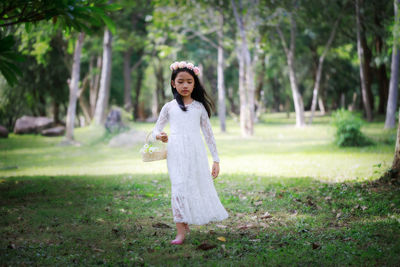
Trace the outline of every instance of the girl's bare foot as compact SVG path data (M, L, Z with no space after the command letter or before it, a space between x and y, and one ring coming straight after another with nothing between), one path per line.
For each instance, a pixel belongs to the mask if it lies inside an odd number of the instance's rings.
M177 227L177 234L175 239L171 241L171 244L175 244L179 245L182 244L185 238L186 230L185 224L183 223L176 223Z

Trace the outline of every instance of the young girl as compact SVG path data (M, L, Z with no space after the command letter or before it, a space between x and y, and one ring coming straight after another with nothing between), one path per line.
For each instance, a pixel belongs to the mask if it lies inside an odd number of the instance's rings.
M228 214L221 203L212 181L219 175L219 159L215 141L209 119L213 103L206 93L198 78L199 68L190 63L182 61L171 64L170 68L172 72L171 79L171 87L174 99L163 106L155 126L152 132L153 138L167 143L167 165L171 183L171 201L173 216L177 229L177 236L170 244L182 244L186 233L190 232L188 224L202 225L212 221L220 221L227 218ZM206 151L200 132L200 128L213 158L212 179ZM170 122L170 136L162 131L168 121Z

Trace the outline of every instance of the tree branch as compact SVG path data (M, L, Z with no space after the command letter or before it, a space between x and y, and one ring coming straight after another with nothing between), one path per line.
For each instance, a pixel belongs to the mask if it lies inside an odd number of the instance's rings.
M289 52L286 41L285 40L284 36L280 28L279 24L277 24L276 27L276 29L280 38L285 52L288 57L289 53Z

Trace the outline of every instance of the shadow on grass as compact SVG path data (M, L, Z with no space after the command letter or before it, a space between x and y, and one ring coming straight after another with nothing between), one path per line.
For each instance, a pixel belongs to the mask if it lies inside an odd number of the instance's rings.
M348 183L328 184L319 182L307 177L286 178L232 175L214 181L221 200L230 215L225 221L199 226L191 225L191 232L183 246L172 246L168 242L176 236L170 206L170 186L167 174L144 174L136 175L124 174L109 176L29 176L13 177L0 180L0 200L1 262L11 265L36 264L43 265L65 264L94 265L142 265L177 266L274 265L395 265L399 259L400 245L399 214L400 196L398 188L374 185L370 183ZM203 250L198 247L207 243L212 249ZM224 237L226 241L220 241L217 237Z

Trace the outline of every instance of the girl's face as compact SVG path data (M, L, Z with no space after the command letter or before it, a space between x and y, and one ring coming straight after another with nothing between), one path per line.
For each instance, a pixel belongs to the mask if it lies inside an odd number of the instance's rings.
M172 86L173 86L182 97L185 97L190 96L193 91L194 87L195 84L194 79L190 73L183 71L178 73L175 79L171 81Z

